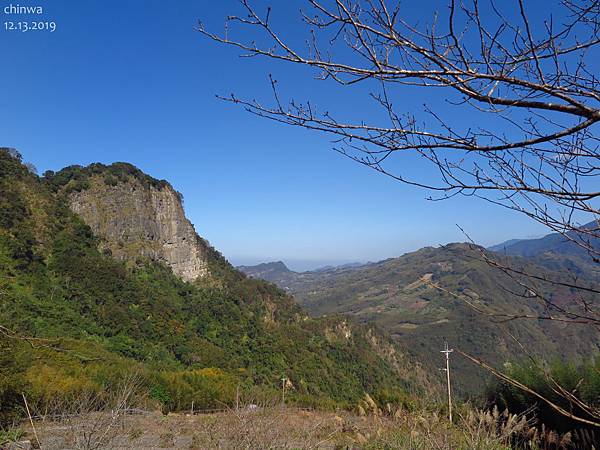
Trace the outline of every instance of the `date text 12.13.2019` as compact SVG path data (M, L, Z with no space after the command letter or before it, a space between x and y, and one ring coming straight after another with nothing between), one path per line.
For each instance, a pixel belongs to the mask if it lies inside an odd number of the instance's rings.
M53 21L21 21L15 22L9 21L5 21L4 24L5 31L17 31L21 32L36 31L45 31L54 32L56 29L56 23Z

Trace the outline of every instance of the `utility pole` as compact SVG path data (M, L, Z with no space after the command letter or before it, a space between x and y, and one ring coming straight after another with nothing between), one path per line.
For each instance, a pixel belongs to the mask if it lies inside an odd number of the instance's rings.
M282 384L282 406L285 406L285 390L287 378L285 376L281 378Z
M445 349L440 352L445 354L446 362L446 368L441 370L446 372L447 378L448 403L449 413L449 420L452 424L452 401L451 394L450 373L449 355L454 351L448 348L448 344L449 343L445 342Z

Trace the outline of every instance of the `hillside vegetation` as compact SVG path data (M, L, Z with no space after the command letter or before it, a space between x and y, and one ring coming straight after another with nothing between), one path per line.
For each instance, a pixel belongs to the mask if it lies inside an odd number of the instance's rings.
M98 236L70 209L65 188L86 190L86 170L70 167L68 181L65 172L38 177L23 165L18 154L4 149L0 151L0 321L2 327L0 371L0 408L5 422L20 411L23 391L33 404L49 407L56 398L75 396L86 390L102 392L133 370L142 378L148 396L168 409L188 408L193 400L198 408L233 403L237 385L243 388L277 389L283 376L290 380L289 399L299 403L352 406L368 392L379 402L402 402L410 389L419 389L416 379L425 380L418 366L394 345L369 328L357 326L340 317L309 319L287 293L264 281L246 278L213 249L211 279L188 283L180 280L163 264L142 257L133 266L98 251ZM94 174L106 172L109 183L128 183L132 175L159 188L164 185L125 165L106 166L95 165Z
M441 362L439 353L445 339L453 346L497 366L527 357L528 352L544 359L561 358L579 361L597 353L600 334L593 326L529 319L505 320L513 316L535 316L552 314L552 309L536 298L530 297L518 281L486 263L481 252L488 258L496 258L494 254L471 244L451 244L437 248L427 248L395 258L354 268L298 273L290 271L256 271L252 268L244 268L249 275L264 276L290 293L314 316L320 317L332 314L347 314L366 324L375 324L387 331L427 367L436 372ZM469 396L482 393L489 374L457 355L453 360L454 384L460 393ZM573 261L553 255L553 265L547 255L546 264L523 258L505 257L504 264L516 268L524 268L529 272L566 280L569 274L565 268L575 265ZM541 289L558 305L569 305L577 293L564 287L541 285ZM594 273L587 272L584 280L592 286L598 279ZM487 316L479 311L504 314L498 317Z

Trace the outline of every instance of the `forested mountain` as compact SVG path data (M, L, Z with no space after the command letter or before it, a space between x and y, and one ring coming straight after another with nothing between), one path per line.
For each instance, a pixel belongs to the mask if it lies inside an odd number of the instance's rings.
M298 276L298 273L290 270L282 261L264 263L252 266L237 266L237 269L255 279L261 279L276 283L280 286L284 284L283 280L289 279L293 279Z
M560 272L575 284L584 283L588 280L593 281L600 279L600 261L598 257L600 250L600 241L597 236L600 225L597 221L592 221L577 228L577 231L573 230L563 233L551 233L537 239L515 239L487 248L503 256L518 256L534 262L555 272Z
M76 166L38 178L21 161L20 155L11 149L0 149L0 293L1 357L0 406L5 418L21 403L20 393L25 391L33 404L50 404L59 397L71 396L83 390L101 390L132 369L140 373L149 396L170 409L188 408L192 400L199 407L232 402L236 386L274 388L280 385L282 375L291 380L289 394L292 401L352 405L368 393L382 401L401 398L410 389L420 389L427 377L401 349L371 328L355 325L343 317L310 319L288 294L265 281L250 279L237 270L195 232L183 214L180 196L167 182L155 180L128 164Z
M588 238L583 234L570 231L564 234L552 233L536 239L513 239L489 248L492 250L506 254L527 257L541 257L545 254L549 253L565 257L573 257L589 259L589 254L587 247L598 249L600 250L600 240L596 238ZM597 231L600 226L596 221L591 221L580 228L583 230Z
M501 255L520 256L533 260L538 264L554 271L559 271L571 278L574 283L578 283L589 278L596 280L600 278L600 262L598 256L600 252L600 240L592 236L597 235L599 224L593 221L581 227L582 232L578 233L571 231L564 234L558 233L552 233L537 239L524 239L509 241L489 248ZM585 230L590 230L590 237L586 234Z
M325 316L331 314L348 314L366 324L376 324L408 348L413 355L434 372L441 363L439 352L445 339L453 346L498 366L510 360L527 358L527 352L550 359L560 356L575 360L595 354L600 347L600 334L594 327L546 320L527 319L514 317L551 315L553 311L546 303L528 293L519 277L512 277L484 261L496 258L496 254L471 244L450 244L439 248L427 248L395 258L359 267L318 272L286 273L284 277L267 277L289 292L314 316ZM454 383L463 394L477 393L483 387L486 373L456 355L453 359L456 376ZM568 280L571 274L563 268L568 261L556 259L555 270L532 259L502 256L502 264L558 280ZM559 306L574 306L574 297L582 294L567 288L541 283L540 288ZM598 277L589 273L585 283L598 287ZM250 275L256 272L246 269Z
M499 251L497 252L503 251L507 248L524 240L525 239L509 239L509 240L499 243L501 244L496 244L489 247L488 246L488 250L493 251Z

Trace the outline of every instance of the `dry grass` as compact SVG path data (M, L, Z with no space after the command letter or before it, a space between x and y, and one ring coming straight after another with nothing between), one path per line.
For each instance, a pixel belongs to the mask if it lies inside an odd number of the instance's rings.
M130 376L107 397L82 395L69 404L55 405L63 413L59 416L45 415L35 423L42 450L161 449L278 450L346 449L383 450L506 450L515 446L528 449L570 449L570 435L559 436L535 428L523 417L497 411L479 411L464 405L458 411L456 423L451 426L446 418L431 411L415 411L391 410L385 415L373 404L368 415L359 415L344 411L335 412L307 411L281 406L278 401L262 399L259 407L231 409L219 413L195 415L183 414L164 415L157 411L152 413L128 409L137 406L149 407L144 397L138 395L136 376ZM142 413L133 415L127 414L133 411Z
M444 418L430 412L417 413L399 412L394 417L360 416L345 412L303 411L291 408L270 407L251 410L229 411L215 414L197 415L172 414L165 416L158 412L145 415L120 415L117 422L109 411L89 413L72 420L38 422L38 433L44 450L93 448L98 449L194 449L248 450L287 449L307 450L311 449L420 450L438 449L443 450L505 450L517 441L528 442L529 448L544 448L533 442L541 435L522 418L495 411L488 412L468 411L460 416L456 425L450 426ZM87 441L94 445L84 447L82 436L105 436ZM92 432L108 425L111 429L110 433ZM563 447L556 446L552 448L568 448L567 438L563 437Z
M376 418L359 418L345 413L341 414L301 411L289 408L268 408L255 410L231 411L217 414L195 415L170 414L165 416L157 412L149 415L129 416L122 416L110 436L100 448L112 449L169 448L194 449L257 449L333 449L343 441L351 444L360 430L366 431L373 428ZM76 435L83 435L84 430L95 429L94 423L103 423L109 419L109 413L101 412L88 414L75 420L47 421L38 425L38 433L44 449L49 450L71 448L78 449Z

